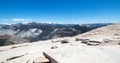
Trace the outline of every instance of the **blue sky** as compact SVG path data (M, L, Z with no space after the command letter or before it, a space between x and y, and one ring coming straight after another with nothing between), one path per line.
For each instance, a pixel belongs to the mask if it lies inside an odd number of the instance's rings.
M120 1L118 0L0 0L0 23L10 23L27 22L33 22L31 21L40 22L48 22L61 23L65 23L69 24L74 23L101 23L116 22L120 22Z

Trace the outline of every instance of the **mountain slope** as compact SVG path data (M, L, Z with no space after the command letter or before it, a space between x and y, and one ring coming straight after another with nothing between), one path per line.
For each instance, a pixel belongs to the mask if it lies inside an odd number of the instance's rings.
M18 37L14 35L9 35L5 34L7 35L0 35L0 46L3 46L16 44L27 43L28 41L19 37Z
M75 37L86 38L92 38L105 39L119 39L120 37L120 24L114 24L112 25L107 26L100 28L96 29L89 32L87 32L83 34L78 35Z

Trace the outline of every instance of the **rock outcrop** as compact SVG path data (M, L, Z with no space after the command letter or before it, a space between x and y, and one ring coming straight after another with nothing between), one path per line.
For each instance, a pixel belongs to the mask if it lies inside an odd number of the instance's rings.
M116 24L112 25L96 29L89 32L72 37L65 37L54 39L42 41L40 41L32 43L27 43L15 45L0 47L0 63L42 63L40 62L46 63L44 62L53 63L120 63L120 40L119 36L120 32L120 24Z

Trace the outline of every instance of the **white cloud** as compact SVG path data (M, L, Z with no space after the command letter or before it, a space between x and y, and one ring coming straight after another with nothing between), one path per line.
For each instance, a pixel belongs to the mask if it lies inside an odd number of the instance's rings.
M23 21L21 22L25 21L29 21L29 19L25 19L21 18L23 19L19 18L13 18L12 21L17 22L15 21L19 22Z

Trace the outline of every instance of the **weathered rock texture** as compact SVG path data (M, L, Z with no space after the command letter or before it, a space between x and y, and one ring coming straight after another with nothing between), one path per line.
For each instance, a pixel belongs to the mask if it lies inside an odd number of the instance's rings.
M120 24L115 24L113 25L112 25L96 29L91 31L84 34L78 35L74 37L66 37L54 39L44 41L40 41L32 43L27 43L15 45L0 47L0 63L42 63L46 62L51 63L120 63ZM67 40L67 43L66 41L64 42L63 40Z

